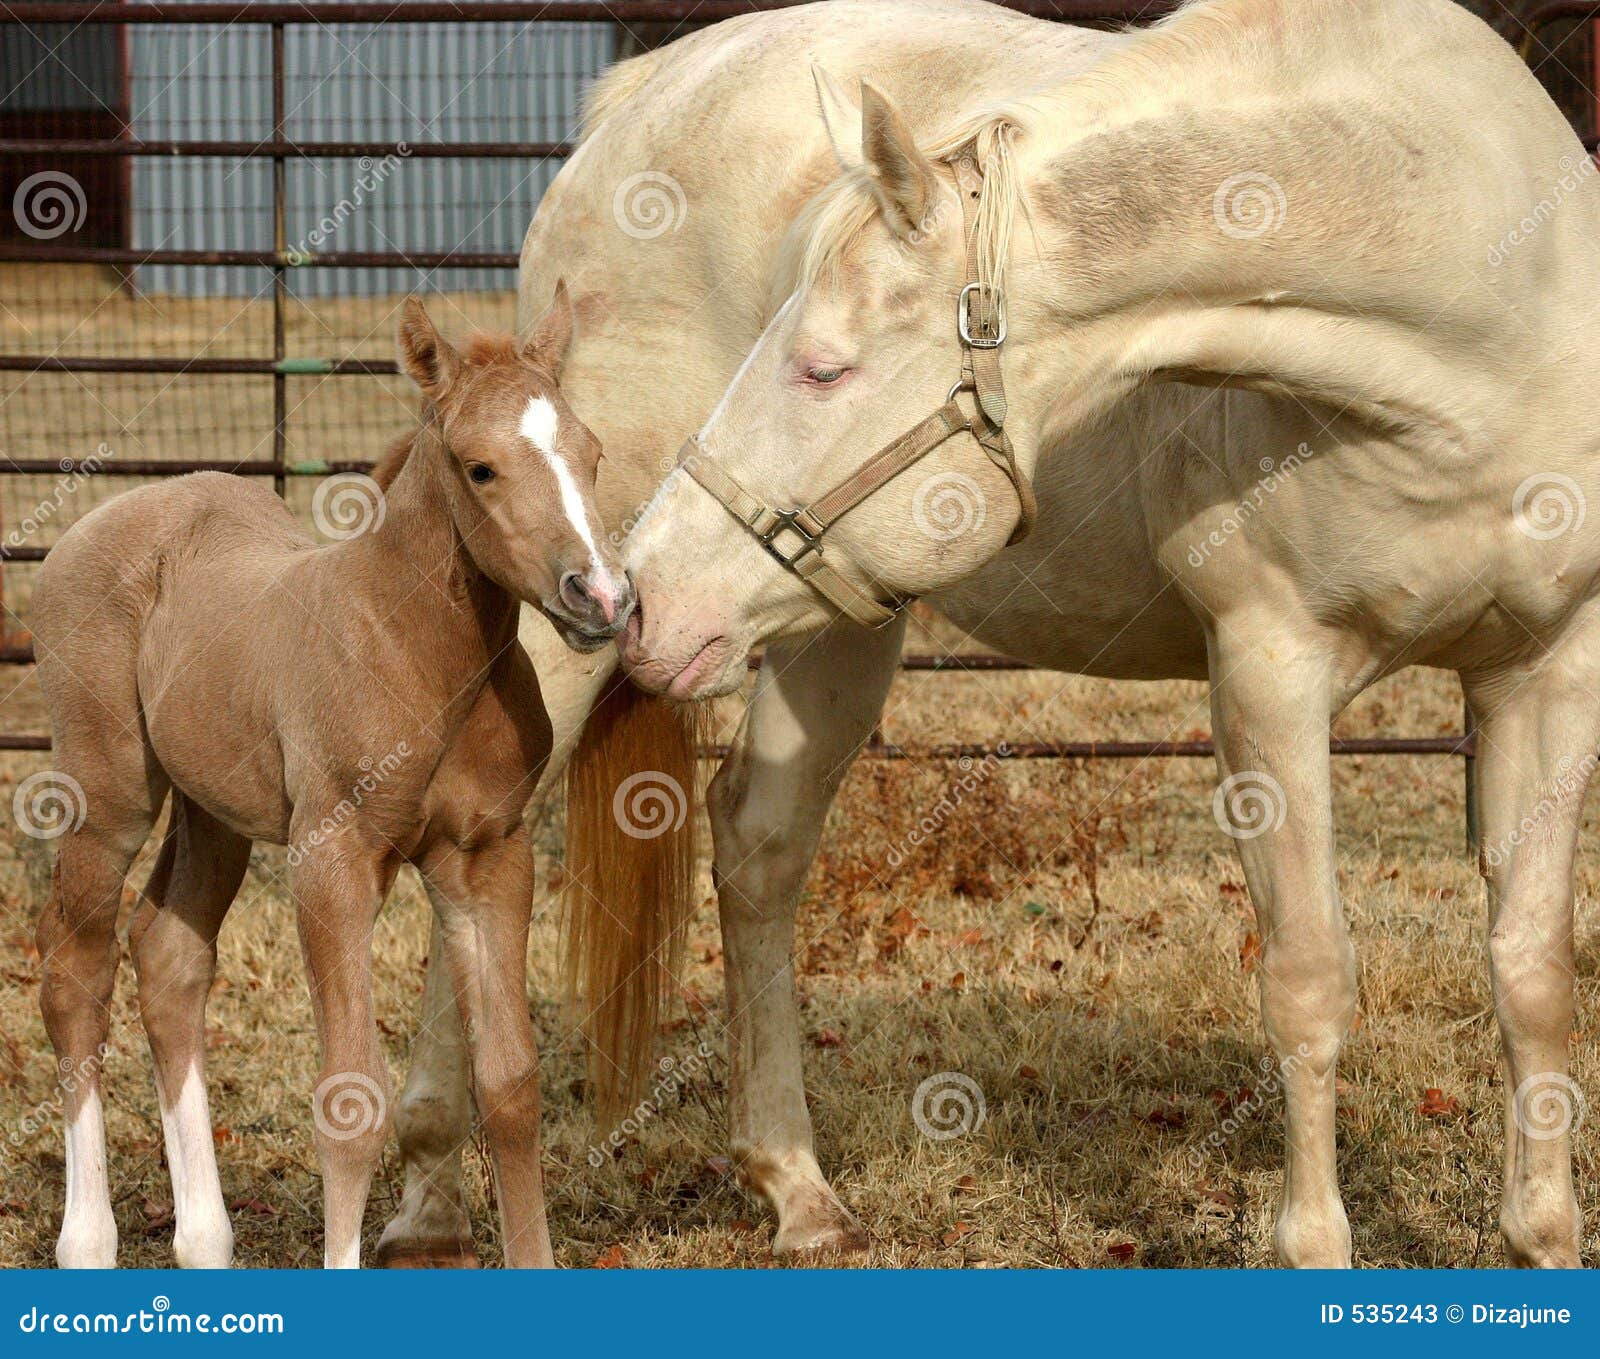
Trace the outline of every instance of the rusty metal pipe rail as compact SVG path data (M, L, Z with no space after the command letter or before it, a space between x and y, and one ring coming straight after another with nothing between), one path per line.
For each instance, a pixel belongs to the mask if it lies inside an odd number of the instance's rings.
M77 25L86 23L237 24L380 24L466 21L553 22L669 22L705 24L761 11L789 8L810 0L637 0L623 5L582 0L550 0L547 4L514 0L461 0L457 4L432 0L397 0L393 3L275 3L271 0L161 4L160 0L89 0L83 3L19 3L0 3L0 22ZM1035 17L1085 23L1117 23L1156 19L1178 8L1178 0L1135 0L1120 4L1097 0L998 0L1004 7Z
M64 155L122 157L212 157L246 159L294 156L305 158L383 158L392 154L407 159L449 158L454 159L509 158L540 159L561 158L570 154L573 144L565 141L525 142L298 141L273 139L212 141L198 140L173 140L0 138L0 154L41 156Z
M450 268L518 268L520 255L510 252L370 252L356 251L317 253L290 249L197 251L43 245L25 246L9 243L0 245L0 263L84 263L123 266L159 265L267 267L278 268L324 267L378 268L383 267L431 269Z

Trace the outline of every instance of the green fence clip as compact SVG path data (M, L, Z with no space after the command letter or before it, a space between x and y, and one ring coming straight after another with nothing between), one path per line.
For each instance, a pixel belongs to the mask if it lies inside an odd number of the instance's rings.
M331 360L314 358L285 358L274 363L273 368L274 372L282 374L307 375L316 375L332 373L334 365Z
M314 459L301 461L290 461L285 464L285 474L292 476L323 476L329 472L329 465L325 460Z

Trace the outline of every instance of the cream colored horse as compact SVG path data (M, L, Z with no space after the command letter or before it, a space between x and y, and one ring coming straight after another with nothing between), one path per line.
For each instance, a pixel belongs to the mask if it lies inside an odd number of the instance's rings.
M1354 1003L1354 965L1335 890L1326 747L1329 718L1374 677L1417 660L1461 669L1482 726L1480 781L1494 926L1491 952L1516 1114L1564 1069L1571 1003L1570 869L1580 780L1600 731L1589 595L1598 552L1591 532L1552 533L1546 492L1586 494L1595 442L1581 378L1597 346L1581 315L1594 281L1595 192L1571 135L1523 69L1486 29L1444 0L1340 5L1233 3L1193 9L1155 35L1109 36L1038 24L977 4L844 2L729 23L619 71L600 92L597 128L553 188L528 238L537 251L585 242L587 311L564 383L605 440L601 513L622 524L684 432L698 427L766 322L774 321L704 434L704 452L778 506L803 503L939 404L956 375L955 295L963 276L953 184L901 125L944 158L974 152L990 171L983 220L1003 240L1010 335L1001 351L1012 440L1039 493L1039 530L1002 553L1017 510L1011 486L969 439L953 440L838 525L828 546L861 589L921 593L991 646L1059 669L1130 678L1211 676L1223 773L1282 789L1275 829L1240 842L1265 938L1262 999L1273 1049L1306 1056L1286 1068L1289 1164L1276 1242L1288 1264L1347 1264L1351 1243L1334 1173L1333 1064ZM901 630L851 627L769 558L700 486L676 477L629 546L646 600L635 674L700 692L728 685L750 640L774 637L749 717L712 794L730 1009L732 1143L741 1174L778 1211L778 1250L859 1245L862 1237L817 1168L803 1094L789 952L794 904L833 792L872 725L893 674ZM435 1025L401 1109L409 1193L390 1238L403 1245L457 1220L459 1116L435 1117L461 1087L449 1028ZM1571 1263L1578 1248L1567 1139L1510 1117L1504 1232L1519 1263ZM781 246L790 222L837 174L811 84L813 59L841 79L869 74L890 98L872 102L873 158L805 214L804 234ZM644 171L670 176L683 192L677 221L653 240L607 243L597 228ZM916 526L940 480L976 500L966 534ZM1562 206L1509 254L1505 234L1556 191ZM1263 514L1240 515L1264 471L1294 455ZM841 154L858 160L848 107L828 94ZM1013 231L996 191L1017 185Z

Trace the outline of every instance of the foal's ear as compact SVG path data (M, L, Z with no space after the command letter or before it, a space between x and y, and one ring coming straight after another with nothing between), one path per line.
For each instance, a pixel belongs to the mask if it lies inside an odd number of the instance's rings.
M823 66L813 64L811 69L824 125L836 159L842 169L849 171L861 169L863 163L860 148L861 106Z
M558 279L551 304L534 324L519 346L523 357L531 363L549 370L554 376L559 377L561 367L573 335L573 309L564 279Z
M462 361L458 353L437 331L420 300L413 296L406 299L398 332L398 344L402 367L427 397L435 401L440 400L460 372Z
M896 106L869 82L862 81L862 154L872 185L891 228L904 239L911 239L924 228L935 194L935 169L917 147L909 128Z

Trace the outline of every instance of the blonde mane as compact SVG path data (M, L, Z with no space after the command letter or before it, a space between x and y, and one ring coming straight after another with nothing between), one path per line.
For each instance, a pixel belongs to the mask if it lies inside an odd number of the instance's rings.
M941 137L919 149L938 166L971 165L982 171L982 183L972 228L977 238L978 281L1003 285L1013 232L1021 199L1012 143L1023 130L1023 111L1018 107L970 116ZM867 170L862 168L845 170L804 206L790 229L779 257L773 311L795 290L807 290L823 279L835 276L839 264L880 211Z

